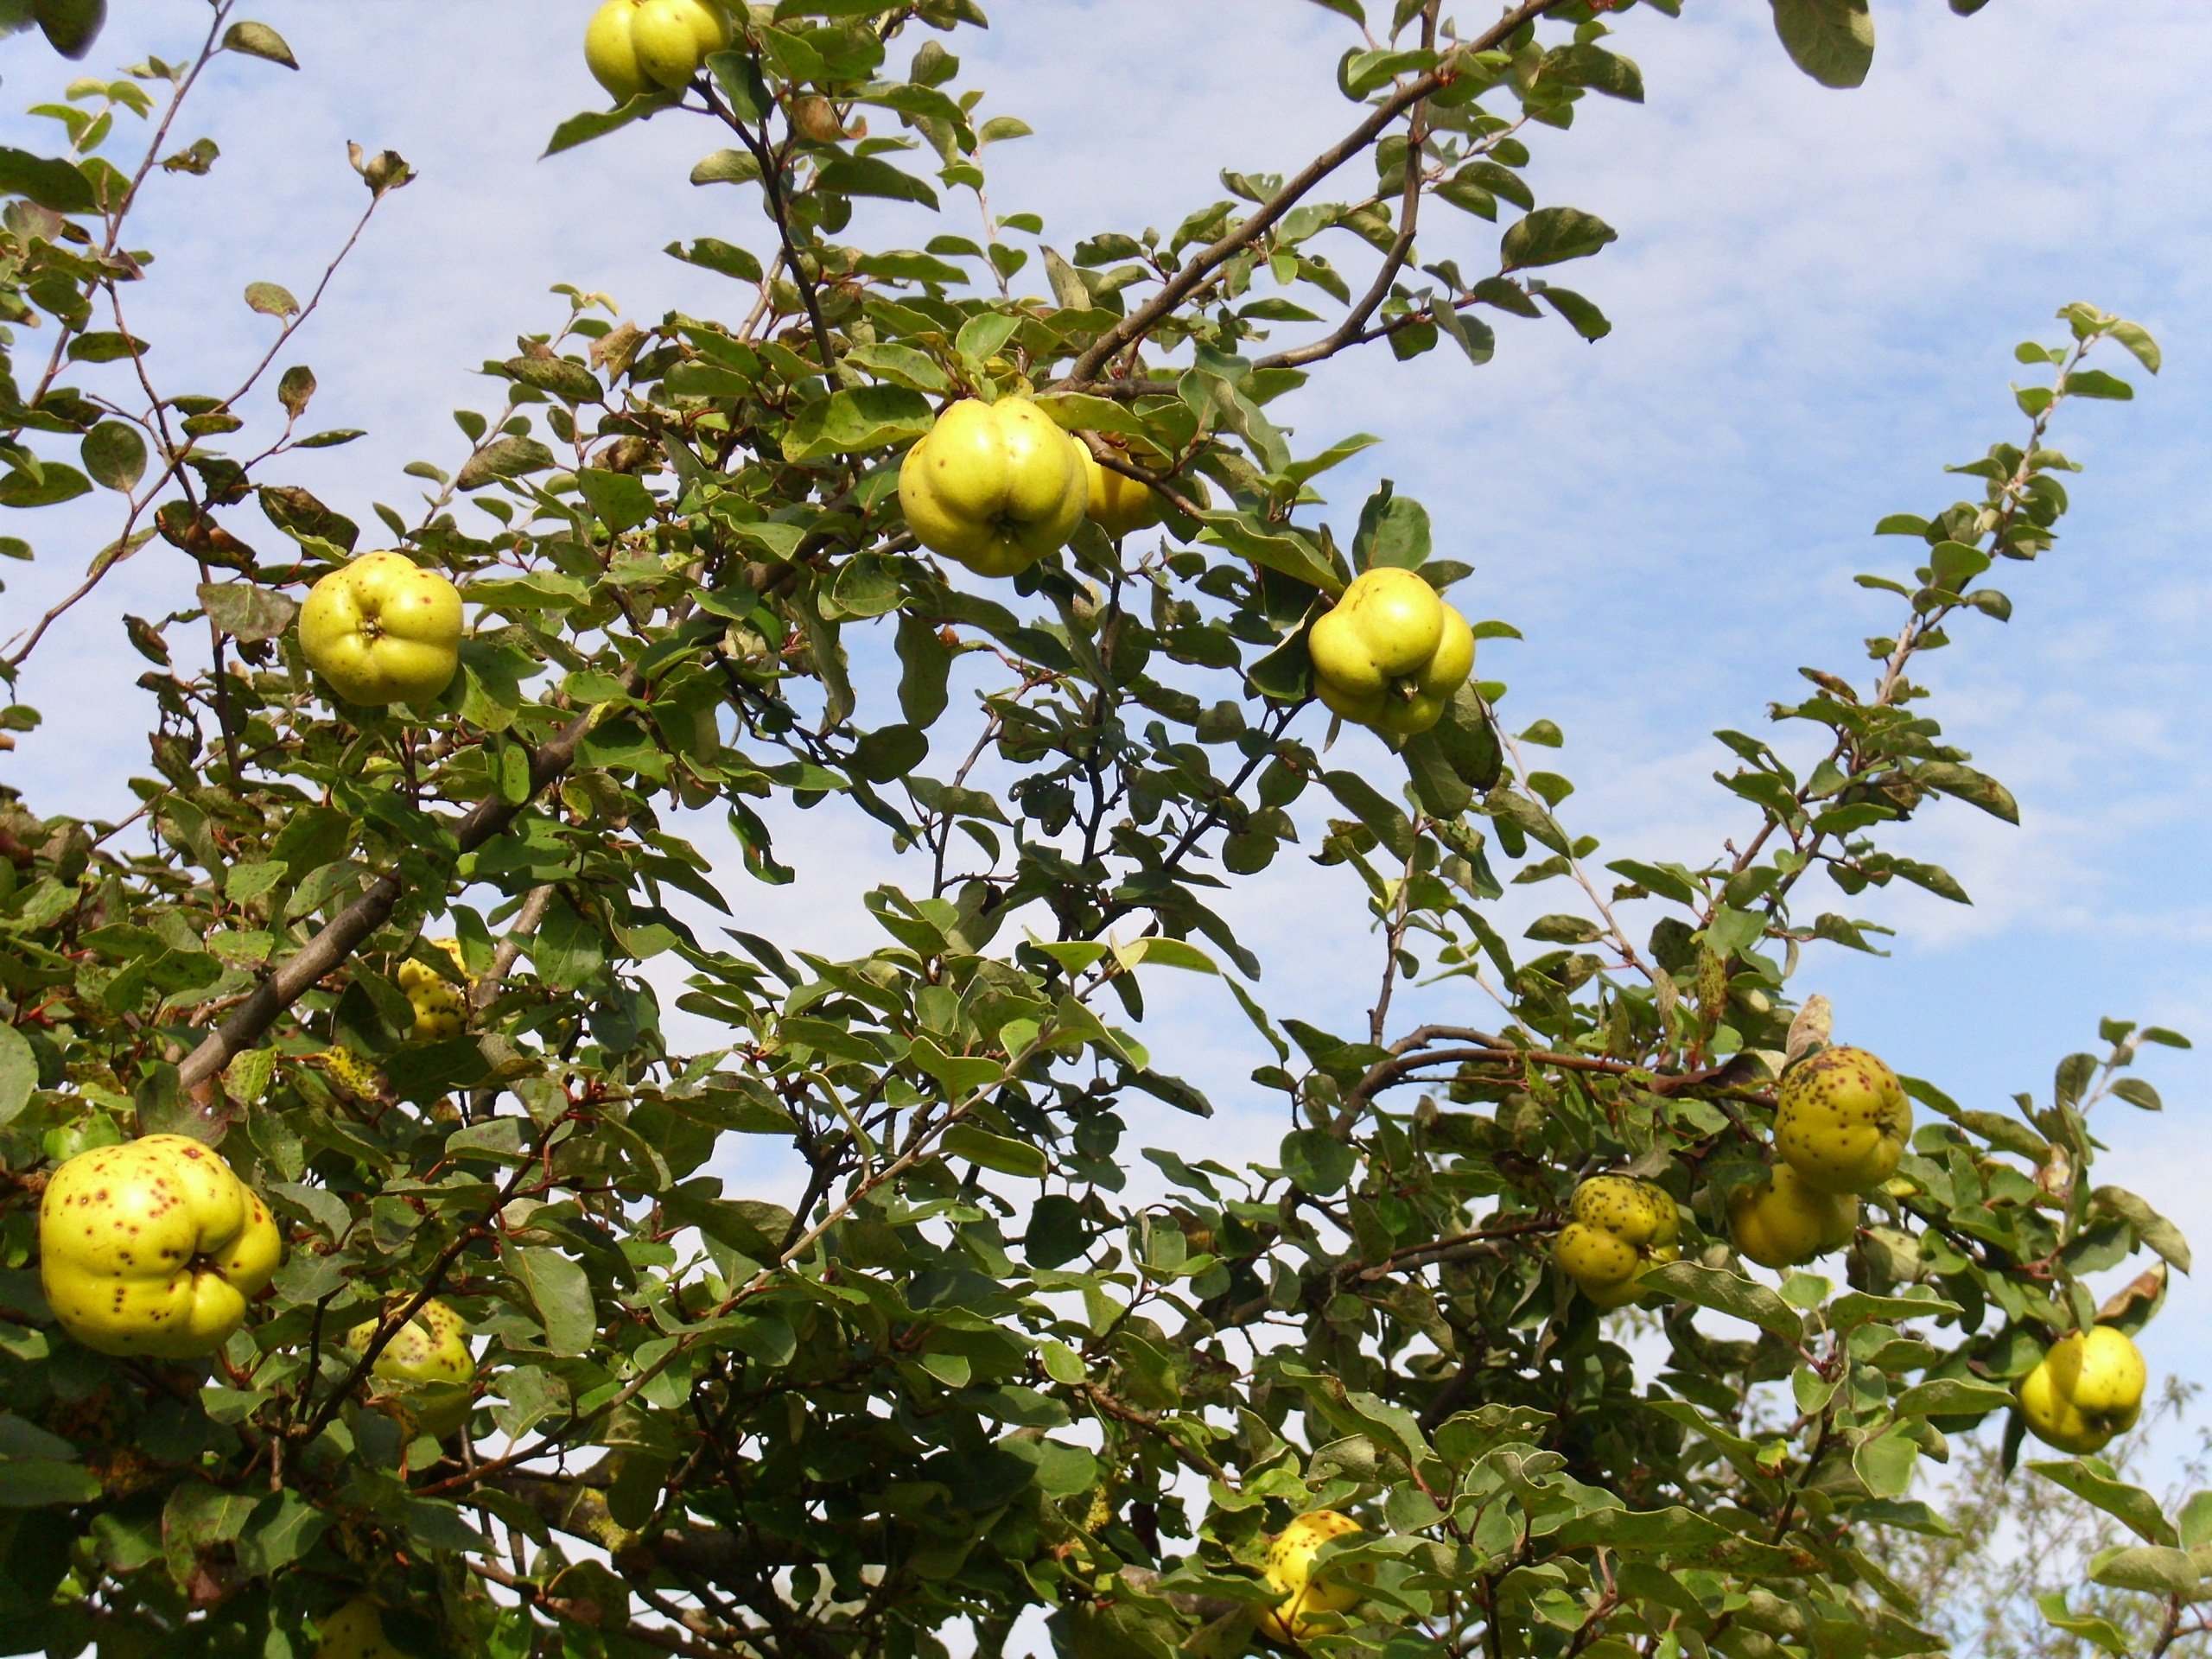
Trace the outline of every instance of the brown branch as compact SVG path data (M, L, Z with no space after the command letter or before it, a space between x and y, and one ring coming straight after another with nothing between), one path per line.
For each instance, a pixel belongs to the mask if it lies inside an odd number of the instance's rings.
M231 1015L188 1057L180 1068L180 1084L188 1092L209 1081L237 1055L257 1042L300 996L344 963L392 914L406 889L396 873L385 873L239 1004ZM455 852L466 855L504 831L537 794L569 768L594 718L588 710L531 755L529 792L521 803L510 803L497 795L480 801L453 827ZM635 695L643 680L634 669L623 677L626 695Z
M1455 48L1444 62L1398 88L1344 138L1320 153L1253 213L1204 250L1163 284L1161 290L1083 352L1055 390L1084 389L1115 355L1145 335L1183 302L1211 273L1261 237L1334 170L1361 152L1400 117L1457 79L1462 57L1492 48L1531 22L1565 3L1565 0L1522 0L1481 35Z
M710 111L738 136L760 167L764 196L781 243L784 261L804 305L826 376L833 390L842 385L843 380L815 284L805 270L793 232L783 187L782 160L768 145L764 134L759 137L725 105L709 82L702 79L701 86Z

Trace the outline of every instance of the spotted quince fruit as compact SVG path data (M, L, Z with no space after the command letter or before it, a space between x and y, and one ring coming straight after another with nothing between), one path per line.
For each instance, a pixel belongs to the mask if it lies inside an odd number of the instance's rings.
M456 985L420 962L410 959L399 964L397 981L408 999L416 1016L409 1036L415 1042L441 1041L461 1035L466 1030L468 1011L467 978L458 941L450 938L429 941L435 948L446 954L463 977L464 985Z
M428 702L442 694L458 670L465 618L460 592L443 574L418 565L398 551L366 553L319 580L311 589L296 623L301 650L309 666L349 702L366 705Z
M472 1387L477 1372L464 1320L445 1302L434 1299L425 1302L378 1353L371 1368L370 1402L421 1433L442 1440L460 1431L473 1409ZM355 1353L365 1351L376 1334L377 1320L359 1324L347 1333L344 1345Z
M1359 1523L1338 1511L1322 1509L1297 1517L1272 1540L1265 1561L1266 1582L1282 1599L1259 1615L1260 1629L1279 1640L1300 1642L1320 1631L1343 1630L1344 1615L1357 1608L1372 1573L1366 1567L1316 1571L1315 1559L1328 1542L1362 1532Z
M243 1322L249 1300L265 1287L282 1258L282 1236L270 1210L211 1147L186 1136L159 1135L84 1152L65 1162L50 1178L41 1203L39 1227L41 1284L55 1317L70 1336L86 1347L113 1355L188 1359L218 1351Z
M1845 1046L1820 1049L1784 1072L1777 1093L1775 1138L1777 1150L1806 1186L1821 1193L1863 1193L1883 1185L1895 1174L1912 1128L1912 1108L1895 1073L1880 1058L1865 1049Z
M1650 1182L1623 1175L1599 1175L1582 1181L1570 1203L1570 1221L1560 1234L1554 1250L1558 1264L1585 1295L1605 1309L1621 1307L1643 1294L1641 1278L1650 1268L1678 1258L1679 1210L1672 1196Z

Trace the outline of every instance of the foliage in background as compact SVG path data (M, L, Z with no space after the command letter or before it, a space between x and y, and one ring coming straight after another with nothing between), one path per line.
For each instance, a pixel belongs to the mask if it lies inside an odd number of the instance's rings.
M1311 701L1304 626L1361 569L1414 567L1441 588L1466 575L1420 505L1387 487L1332 519L1319 480L1375 438L1288 429L1269 408L1338 355L1455 349L1478 372L1523 321L1606 334L1599 304L1552 277L1615 238L1593 214L1535 199L1523 170L1589 96L1642 97L1602 0L1534 0L1457 33L1437 0L1342 1L1346 137L1289 176L1224 172L1224 198L1139 238L986 207L989 149L1027 131L960 79L975 0L796 0L752 7L695 86L564 122L552 148L608 143L632 120L699 120L717 133L692 182L765 210L749 245L705 236L670 251L732 280L726 317L623 321L591 295L495 365L502 399L366 530L286 480L288 456L360 435L318 427L294 338L320 306L254 273L244 300L278 325L267 354L212 390L168 385L129 318L149 259L129 238L138 193L220 173L217 147L179 124L219 54L297 68L280 35L215 0L196 54L73 85L44 153L0 149L1 505L27 511L105 491L116 531L74 589L0 647L8 683L34 689L41 640L125 557L167 560L176 609L117 621L146 664L149 770L87 823L0 792L0 1632L54 1654L302 1654L307 1625L365 1592L418 1654L938 1654L965 1637L992 1655L1033 1608L1080 1659L1219 1659L1254 1645L1268 1534L1316 1506L1355 1511L1375 1588L1329 1650L1504 1655L1920 1654L1942 1646L1907 1539L1943 1534L1915 1471L2010 1409L2012 1383L2065 1330L2149 1319L2188 1246L2139 1197L2094 1182L2090 1111L2159 1104L2133 1063L2176 1034L2115 1021L2012 1113L1973 1109L1910 1079L1924 1124L1833 1279L1744 1272L1726 1242L1727 1194L1758 1177L1807 953L1875 946L1851 899L1897 880L1963 901L1953 876L1895 849L1894 825L1949 802L2012 818L2012 796L1942 735L1916 664L2011 612L2006 578L2052 548L2072 467L2048 436L2066 401L2132 395L2090 353L2159 362L2134 324L2070 304L2057 343L2022 346L2018 429L1958 471L1968 499L1893 518L1895 631L1770 708L1775 740L1728 730L1738 832L1695 867L1600 848L1573 829L1551 721L1507 720L1487 670L1384 770L1357 770ZM213 1141L277 1211L289 1255L248 1325L207 1366L113 1360L67 1341L37 1291L35 1198L59 1160L149 1131ZM950 398L1023 391L1170 504L1164 531L1111 542L1095 526L1012 583L974 580L920 555L897 516L897 462ZM355 550L394 544L462 583L474 623L455 684L428 715L335 704L298 658L296 596ZM1145 1001L1179 972L1224 977L1276 1057L1253 1075L1294 1127L1243 1167L1146 1149L1173 1199L1129 1202L1122 1101L1210 1108L1146 1052ZM1297 848L1361 877L1382 941L1373 1002L1322 1028L1269 1016L1217 894ZM867 900L884 940L857 961L746 931L744 880L785 881L760 803L868 817L904 871ZM1602 1315L1550 1268L1548 1246L1579 1178L1609 1169L1664 1186L1688 1217L1658 1313ZM2190 1630L2206 1503L2173 1520L2091 1458L2037 1466L2141 1538L2088 1573L2149 1605L2160 1651ZM416 1435L361 1391L376 1351L433 1295L474 1329L481 1389L465 1436ZM1783 42L1821 80L1863 79L1872 29L1853 0L1775 0ZM792 1209L724 1191L708 1161L738 1136L791 1148L807 1177ZM842 241L871 199L944 211L920 249ZM406 987L431 974L467 993L468 1029L420 1041ZM1458 988L1465 1023L1404 1027L1394 990L1424 975ZM1508 883L1560 893L1559 907L1509 941L1495 919ZM356 149L365 227L410 169ZM67 712L12 703L4 741L66 741ZM743 849L742 880L686 836L711 813ZM723 1033L708 1052L678 1051L658 987L681 1010ZM2153 1262L2101 1310L2088 1276ZM2105 1601L2050 1608L2094 1642Z

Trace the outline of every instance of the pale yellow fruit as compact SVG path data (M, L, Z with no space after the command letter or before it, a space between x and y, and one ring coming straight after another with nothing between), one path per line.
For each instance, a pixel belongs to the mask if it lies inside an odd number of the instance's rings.
M1151 486L1099 463L1088 445L1078 437L1072 440L1087 482L1086 516L1115 540L1160 523L1166 504Z
M248 1300L265 1287L282 1258L281 1234L266 1205L210 1147L185 1136L162 1135L87 1151L65 1162L48 1180L40 1214L41 1279L48 1303L65 1331L83 1345L110 1354L182 1359L204 1356L219 1349L244 1320Z
M371 1368L370 1400L380 1408L410 1424L416 1431L442 1440L458 1432L471 1414L475 1363L467 1342L467 1325L449 1306L435 1299L427 1301L378 1353ZM372 1319L358 1325L346 1336L345 1347L357 1353L366 1351L378 1324Z
M319 1621L320 1634L315 1659L412 1659L407 1653L393 1645L385 1635L381 1621L381 1605L369 1596L356 1597Z
M1777 1269L1802 1264L1848 1244L1858 1225L1859 1201L1855 1195L1822 1192L1807 1185L1790 1165L1777 1164L1764 1179L1738 1187L1730 1194L1728 1207L1731 1230L1738 1250L1755 1263Z
M909 451L901 467L898 494L908 524L923 545L982 575L1011 576L1063 545L1082 518L1089 496L1086 478L1068 435L1025 397L1005 397L992 404L968 398L950 405Z
M1774 1137L1777 1149L1806 1185L1823 1193L1860 1193L1882 1185L1896 1173L1912 1127L1912 1108L1892 1070L1878 1057L1859 1047L1831 1047L1819 1051L1784 1072L1778 1090Z
M1266 1582L1283 1600L1260 1614L1259 1627L1278 1640L1300 1642L1316 1632L1344 1629L1344 1616L1358 1607L1370 1572L1363 1567L1314 1573L1314 1560L1325 1544L1362 1531L1357 1522L1338 1511L1323 1510L1299 1516L1272 1541L1265 1562Z
M592 16L585 35L585 60L594 77L619 103L658 87L678 91L693 80L708 56L728 47L731 37L727 16L708 0L607 0Z
M299 643L308 664L349 702L372 705L428 702L444 690L458 669L464 618L461 596L450 581L438 572L418 567L399 552L384 551L362 556L315 583L297 621Z
M1628 1176L1600 1175L1582 1181L1570 1202L1569 1221L1554 1246L1555 1261L1584 1295L1603 1308L1618 1308L1643 1294L1640 1280L1650 1268L1678 1258L1679 1210L1672 1196L1651 1183Z
M2111 1326L2100 1325L2059 1338L2019 1385L2018 1395L2027 1426L2037 1437L2059 1450L2077 1455L2094 1452L2138 1421L2148 1371L2139 1349L2125 1333Z
M1435 726L1457 689L1472 671L1475 639L1465 619L1414 571L1380 566L1356 578L1333 608L1314 623L1308 636L1316 695L1333 713L1399 736L1412 736Z

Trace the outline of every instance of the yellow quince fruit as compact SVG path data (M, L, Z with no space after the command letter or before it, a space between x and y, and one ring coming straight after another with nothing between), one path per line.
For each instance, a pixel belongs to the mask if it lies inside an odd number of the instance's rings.
M370 1401L378 1408L410 1425L416 1431L442 1440L458 1432L469 1418L474 1404L471 1390L477 1372L464 1320L445 1302L434 1299L426 1301L380 1351L371 1367ZM345 1347L356 1353L365 1351L376 1333L378 1321L369 1320L354 1326L345 1338Z
M1738 1186L1729 1195L1728 1211L1732 1234L1740 1253L1765 1268L1780 1268L1799 1265L1847 1246L1856 1230L1859 1205L1856 1195L1823 1192L1807 1185L1790 1164L1778 1163L1763 1180Z
M1877 1056L1864 1049L1846 1046L1821 1049L1784 1071L1778 1089L1775 1129L1776 1149L1806 1185L1822 1193L1862 1193L1882 1185L1894 1176L1912 1128L1912 1109L1894 1071Z
M112 1355L186 1359L213 1353L243 1324L248 1300L265 1287L282 1258L282 1236L270 1211L211 1147L182 1135L158 1135L87 1151L66 1161L49 1179L40 1211L41 1280L50 1306L67 1334L84 1345Z
M657 87L678 91L691 82L708 56L730 45L729 21L718 6L707 0L606 0L589 21L585 37L585 61L594 77L620 103Z
M1340 717L1398 736L1412 736L1435 726L1453 694L1472 671L1476 642L1465 618L1414 570L1377 566L1354 580L1332 610L1313 623L1308 638L1317 696Z
M296 623L302 651L309 666L349 702L369 705L427 702L442 694L458 670L464 619L460 591L441 573L418 566L400 552L369 553L323 576L312 588Z
M901 466L898 494L908 524L924 546L985 576L1011 576L1065 544L1082 518L1090 496L1076 442L1026 397L1007 397L989 404L970 397L951 404L910 449Z
M1569 1221L1554 1244L1554 1260L1586 1297L1605 1309L1618 1308L1643 1295L1642 1277L1651 1267L1678 1259L1679 1210L1672 1196L1652 1183L1626 1175L1599 1175L1582 1181L1570 1203Z
M1372 1571L1363 1567L1315 1573L1315 1558L1327 1542L1363 1531L1357 1522L1340 1512L1322 1509L1298 1517L1272 1540L1265 1561L1266 1583L1283 1599L1260 1614L1260 1629L1279 1640L1301 1642L1316 1632L1344 1629L1344 1616L1358 1607Z
M414 1042L442 1041L461 1035L466 1030L469 1007L466 989L447 980L423 963L410 959L398 965L397 980L416 1015L409 1035ZM457 939L442 938L428 942L448 956L468 983Z
M2139 1421L2148 1370L2139 1348L2124 1332L2106 1325L2060 1338L2022 1382L2017 1393L2030 1431L2056 1448L2077 1456L2094 1452Z
M1088 445L1077 436L1073 442L1087 483L1086 516L1115 540L1161 522L1166 503L1151 486L1100 463Z

